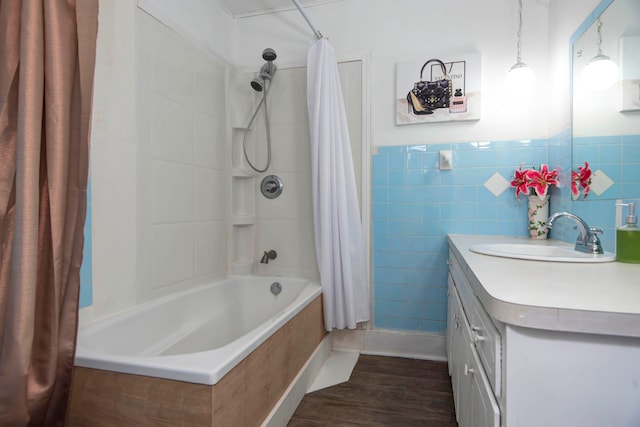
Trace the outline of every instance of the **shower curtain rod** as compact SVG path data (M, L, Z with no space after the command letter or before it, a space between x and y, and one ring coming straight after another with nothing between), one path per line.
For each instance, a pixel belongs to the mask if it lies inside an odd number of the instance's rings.
M305 12L303 7L300 3L299 0L292 0L292 1L303 17L306 21L313 32L315 36L316 39L318 40L323 38L322 34L317 30Z

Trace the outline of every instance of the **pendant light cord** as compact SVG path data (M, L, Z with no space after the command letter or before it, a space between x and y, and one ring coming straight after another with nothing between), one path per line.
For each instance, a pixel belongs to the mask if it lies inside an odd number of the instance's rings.
M602 35L601 31L602 23L601 19L598 17L597 22L597 32L598 40L597 38L598 50L598 56L601 56L602 54L602 50L601 46L602 42Z
M522 26L522 0L519 0L518 15L518 21L517 42L517 63L521 63L521 48Z

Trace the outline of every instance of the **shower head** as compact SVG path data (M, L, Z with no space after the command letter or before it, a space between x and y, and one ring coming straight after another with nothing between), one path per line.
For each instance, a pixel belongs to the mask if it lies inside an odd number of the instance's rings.
M274 50L271 48L265 48L262 54L263 59L270 62L275 60L277 56L275 50Z
M273 60L268 60L261 68L258 76L251 81L251 86L255 91L260 92L265 89L266 81L270 81L273 77L276 71L276 65L271 61ZM271 49L267 48L263 53L263 58L265 59L268 57L275 59L277 54Z
M251 82L251 86L255 91L259 92L263 91L265 84L265 80L260 77L255 77Z

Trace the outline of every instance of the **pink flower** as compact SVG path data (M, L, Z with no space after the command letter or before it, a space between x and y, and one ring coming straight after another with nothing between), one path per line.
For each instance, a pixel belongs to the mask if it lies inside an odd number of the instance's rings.
M556 169L549 171L548 166L544 164L540 166L540 171L533 168L522 170L522 163L519 169L516 170L514 174L514 178L511 182L511 186L516 188L516 197L518 200L521 193L527 195L534 193L542 198L546 196L550 185L558 185L558 173Z
M571 191L572 195L572 199L574 200L578 198L580 194L579 185L579 175L577 172L573 171L572 172Z
M580 194L580 190L579 186L583 188L584 192L583 198L587 198L589 194L590 190L590 186L592 178L592 172L589 166L588 162L585 161L585 165L578 167L578 172L572 170L572 197L574 200L578 198Z
M527 182L528 184L527 174L528 170L523 171L522 168L523 164L521 164L519 169L516 170L514 174L514 178L511 182L511 186L516 188L516 197L519 201L519 194L523 194L527 195L529 192Z
M530 170L528 177L530 181L528 185L539 197L543 197L547 195L548 189L550 185L558 185L558 175L557 170L549 171L547 165L542 164L540 171Z

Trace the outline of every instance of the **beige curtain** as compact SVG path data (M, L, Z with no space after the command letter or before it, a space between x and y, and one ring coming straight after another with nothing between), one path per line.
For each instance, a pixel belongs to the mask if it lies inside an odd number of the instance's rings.
M0 0L0 426L63 426L67 408L75 348L79 289L79 271L82 260L83 231L86 209L89 134L97 26L98 0Z

